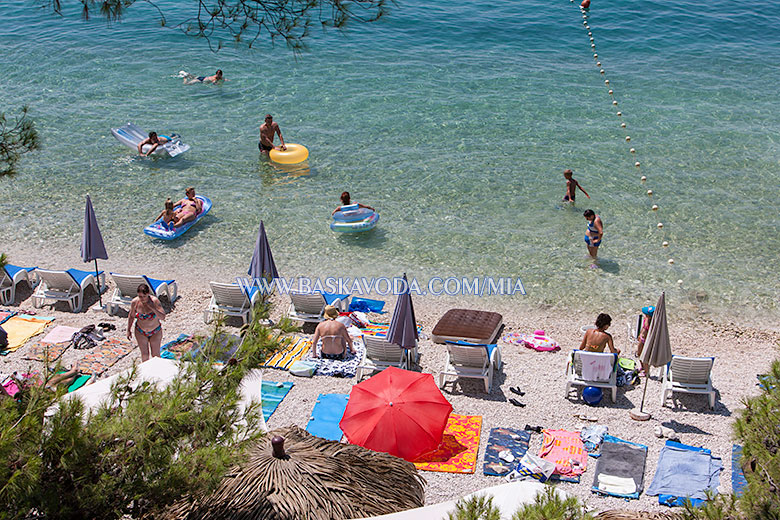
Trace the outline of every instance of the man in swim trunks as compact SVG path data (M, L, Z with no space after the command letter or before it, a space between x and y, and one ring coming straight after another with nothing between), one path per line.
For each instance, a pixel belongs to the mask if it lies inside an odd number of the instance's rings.
M223 77L223 73L221 69L218 69L214 75L210 76L203 76L197 77L187 74L184 79L184 84L189 85L197 83L210 83L215 84L221 81L228 81Z
M173 206L181 206L174 212L174 227L178 227L195 219L202 210L202 201L196 197L195 191L194 187L188 187L185 192L186 198L180 200Z
M158 136L156 132L149 132L148 138L139 143L138 147L138 151L141 156L148 156L152 154L160 145L168 142L171 140L166 136ZM151 145L149 150L147 153L143 153L143 146L148 144Z
M603 224L601 219L592 209L588 209L582 214L588 221L584 239L587 245L589 254L593 259L597 259L597 252L603 238Z
M260 139L258 146L262 154L267 154L272 150L286 150L286 146L280 130L279 125L275 122L270 114L266 114L264 123L260 127ZM276 147L273 142L275 134L278 134L281 142L281 147Z
M569 202L574 203L576 196L576 189L578 188L590 199L589 195L587 193L572 176L574 172L570 169L566 169L563 174L566 180L566 193L563 199L563 202Z

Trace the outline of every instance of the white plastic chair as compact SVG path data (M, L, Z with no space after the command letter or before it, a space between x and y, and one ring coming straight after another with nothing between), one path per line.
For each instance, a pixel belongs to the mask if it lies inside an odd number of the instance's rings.
M694 394L706 394L709 398L709 408L714 409L716 395L712 383L711 373L714 362L714 357L695 358L679 356L672 356L672 360L665 366L663 376L661 402L662 407L666 405L667 398L672 396L674 392Z
M246 288L240 285L214 282L210 282L212 297L210 302L207 308L204 312L204 322L209 323L212 321L214 314L220 313L226 316L240 316L245 324L252 318L253 307L259 296L260 292L257 287Z
M4 305L11 305L15 302L16 285L26 279L31 288L35 288L38 282L35 272L38 267L21 267L9 264L6 264L3 268L0 279L0 301Z
M618 358L617 354L611 353L588 353L589 356L594 356L603 357L611 363L610 375L607 381L597 381L584 379L582 375L582 360L581 356L583 352L579 350L574 350L571 355L570 360L567 366L565 398L569 398L571 388L575 386L584 387L591 386L601 388L605 388L611 391L611 398L612 402L616 402L617 390L617 366Z
M82 307L84 290L91 284L99 294L101 288L105 286L105 274L102 270L98 274L100 280L96 280L94 273L73 269L65 271L38 269L36 272L41 281L33 295L33 303L36 308L42 307L46 300L66 301L72 312L80 312Z
M364 336L363 340L365 347L365 356L357 368L357 381L361 380L363 375L383 370L391 366L403 369L408 369L408 358L406 350L395 344L388 342L385 337L368 336ZM412 353L416 360L416 346Z
M139 285L146 285L154 295L159 298L165 295L172 304L178 297L178 288L175 280L157 280L141 275L125 275L114 273L110 273L116 287L111 297L106 305L106 312L111 316L118 306L129 306L137 293L137 289Z
M318 292L304 293L293 291L289 291L291 302L288 312L288 316L292 319L307 323L318 323L324 321L324 310L327 303L324 295ZM341 308L341 300L337 298L331 303L335 307Z
M446 341L447 355L444 369L439 375L439 386L444 387L449 377L481 379L484 383L486 392L490 394L492 387L494 370L500 369L502 364L500 348L497 344L488 356L488 347L484 345L471 344L462 341L456 342Z

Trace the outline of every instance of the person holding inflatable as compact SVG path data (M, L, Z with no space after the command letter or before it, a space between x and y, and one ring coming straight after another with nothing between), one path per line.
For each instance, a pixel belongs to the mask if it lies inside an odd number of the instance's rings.
M152 154L160 145L172 141L169 137L162 135L158 136L156 132L153 131L148 133L148 138L144 139L137 147L138 151L141 156L148 156ZM150 145L149 151L143 154L143 148L146 144Z
M186 198L182 199L175 204L175 206L179 206L179 209L175 211L174 216L173 226L178 227L195 219L202 210L203 208L203 204L201 200L195 197L195 191L194 187L188 187L185 192Z
M341 194L340 198L342 205L336 208L332 213L333 216L339 211L340 211L343 206L348 206L356 204L361 208L368 209L372 211L377 211L372 207L358 203L352 203L350 193L345 191Z
M598 249L601 244L604 235L602 219L591 209L584 210L583 216L588 220L584 239L587 245L588 251L593 260L597 258Z
M267 154L272 150L287 150L286 146L278 124L273 121L272 115L266 114L264 123L260 127L260 139L258 146L262 154ZM281 143L281 147L276 147L273 142L275 135L279 136Z

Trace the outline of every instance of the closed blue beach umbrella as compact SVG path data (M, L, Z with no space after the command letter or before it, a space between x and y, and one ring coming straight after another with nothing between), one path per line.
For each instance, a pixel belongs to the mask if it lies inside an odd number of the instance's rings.
M411 349L415 348L418 337L417 327L411 294L406 274L404 273L403 278L405 282L405 289L398 296L396 304L387 335L387 341L398 345L405 349L408 355Z
M86 262L95 261L95 275L98 287L98 294L101 307L102 307L102 299L97 259L108 259L108 257L102 237L98 225L90 197L87 194L81 248L82 261Z
M249 267L248 274L251 278L256 279L265 278L269 276L272 278L279 278L279 277L268 241L263 221L261 220L259 231L253 255Z

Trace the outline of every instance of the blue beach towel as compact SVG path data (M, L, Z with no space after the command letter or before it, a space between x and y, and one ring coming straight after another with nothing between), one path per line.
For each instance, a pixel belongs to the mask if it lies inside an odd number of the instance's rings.
M313 435L329 440L336 441L340 441L343 435L339 423L343 416L347 405L348 398L348 394L320 394L314 407L309 421L305 430Z
M382 301L357 297L352 297L348 310L352 312L356 311L363 312L384 313L383 308L386 302Z
M268 421L281 402L286 396L294 385L293 381L280 383L263 380L261 384L261 401L264 420Z
M658 495L659 504L670 506L683 506L688 498L695 507L701 505L706 499L706 491L717 493L720 472L722 468L721 459L712 456L710 450L691 446L672 441L667 441L660 454L656 472L650 487L646 491L646 495Z
M733 444L732 449L732 492L736 497L740 497L744 494L747 483L741 464L742 454L742 446Z
M349 294L337 294L333 293L321 292L325 300L327 305L333 305L333 302L337 300L338 298L341 302L345 302L348 297L349 299Z
M492 428L485 451L483 467L483 474L493 476L505 476L517 466L520 460L526 453L529 447L530 439L530 432L522 430L507 428ZM499 453L508 450L514 458L511 462L507 462L499 457Z

